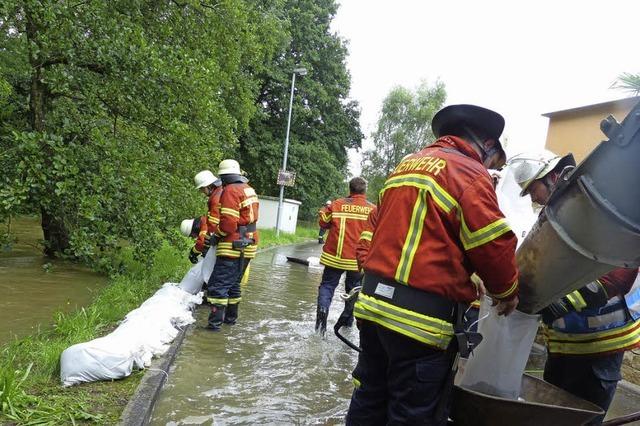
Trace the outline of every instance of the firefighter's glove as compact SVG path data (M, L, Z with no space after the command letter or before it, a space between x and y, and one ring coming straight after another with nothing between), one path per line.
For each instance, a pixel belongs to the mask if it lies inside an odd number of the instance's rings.
M222 237L219 236L215 234L211 235L210 235L208 239L208 245L209 247L213 246L217 246L219 242Z
M194 250L196 249L192 249L189 254L189 261L193 264L197 264L198 262L198 256L201 254L198 252Z
M205 234L204 237L203 244L205 248L206 249L208 249L210 247L211 243L211 235L209 234Z
M542 317L542 321L547 325L551 325L555 320L560 318L572 311L575 310L567 300L565 296L559 300L542 309L539 313Z

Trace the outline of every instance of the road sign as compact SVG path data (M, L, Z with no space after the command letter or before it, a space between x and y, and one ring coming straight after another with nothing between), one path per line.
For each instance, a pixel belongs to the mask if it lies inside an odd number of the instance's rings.
M290 171L279 170L277 180L277 184L280 185L286 186L293 187L295 183L296 172Z

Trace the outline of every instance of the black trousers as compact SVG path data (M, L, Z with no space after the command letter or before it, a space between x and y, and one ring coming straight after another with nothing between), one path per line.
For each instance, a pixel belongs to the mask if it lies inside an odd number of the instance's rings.
M618 381L622 378L620 373L624 352L598 356L575 356L553 355L549 356L545 365L544 374L544 380L569 392L574 395L597 405L603 409L606 413L614 397ZM588 425L598 425L602 423L603 415L591 421Z
M368 321L362 321L360 332L360 344L363 350L359 356L357 365L353 373L355 387L346 420L346 425L445 425L446 421L438 423L435 419L435 413L452 360L449 352L436 349L378 325Z

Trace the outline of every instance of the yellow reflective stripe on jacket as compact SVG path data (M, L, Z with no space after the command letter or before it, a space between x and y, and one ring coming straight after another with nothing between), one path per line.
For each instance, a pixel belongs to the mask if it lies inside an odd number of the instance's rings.
M340 219L339 227L338 240L336 248L336 257L341 258L343 248L344 244L344 240L346 231L346 221L345 217Z
M413 210L409 228L406 237L396 271L395 276L395 280L406 285L408 281L414 257L420 242L428 209L427 199L427 191L424 189L420 189Z
M333 218L338 218L342 219L343 218L357 220L362 220L366 221L368 219L368 215L366 214L351 213L343 212L335 212L331 214Z
M458 208L459 206L458 202L431 177L419 174L409 174L405 175L397 176L388 179L380 193L380 199L382 199L384 193L387 189L404 186L412 186L421 189L427 190L432 196L436 204L444 211L448 213L454 208Z
M320 218L323 222L327 223L331 221L332 215L331 213L325 213L321 211L319 213Z
M492 294L490 295L498 299L502 299L506 298L512 294L518 287L518 281L516 280L506 291L501 293L496 294Z
M640 343L640 319L630 322L624 326L600 332L594 332L579 334L574 334L564 333L548 328L545 329L545 337L548 347L550 353L573 355L580 355L595 354L622 350L631 348Z
M381 200L386 189L404 186L410 186L427 191L432 197L434 201L445 213L449 213L454 208L458 210L459 218L461 223L460 234L460 238L466 251L467 250L483 245L497 238L511 230L504 217L476 231L471 231L468 227L464 219L464 214L457 200L453 198L450 194L431 177L418 174L407 174L393 177L387 180L380 194Z
M216 252L216 256L224 257L239 258L240 256L240 251L233 249L232 242L219 242L217 246ZM257 245L253 244L245 248L244 253L245 258L250 259L254 258L257 251Z
M470 231L465 222L463 214L462 213L460 218L461 222L460 237L466 251L487 243L512 230L511 229L506 221L506 219L502 218L476 231Z
M354 271L358 271L357 261L354 259L343 259L332 255L322 251L320 258L320 263L324 265L339 269Z
M371 241L373 236L373 232L369 231L362 231L359 239L362 240Z
M228 298L215 298L207 297L207 301L212 304L223 305L227 305L228 303Z
M252 196L244 200L240 203L240 206L241 208L246 207L252 204L260 202L256 196Z
M222 215L223 214L224 214L238 218L240 217L240 213L239 211L234 209L222 207L220 211Z
M354 308L354 315L358 318L369 320L411 338L441 349L446 349L454 333L452 324L445 321L408 310L360 293Z
M587 304L585 300L578 290L576 290L571 293L567 294L566 297L572 305L577 312L579 312L586 307L587 307Z
M211 215L208 215L208 222L214 224L219 224L220 220L218 217L215 217Z

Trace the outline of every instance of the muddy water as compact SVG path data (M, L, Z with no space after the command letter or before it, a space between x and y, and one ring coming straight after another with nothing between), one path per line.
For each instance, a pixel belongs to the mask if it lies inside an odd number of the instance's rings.
M332 332L327 331L327 339L323 340L314 334L316 297L322 269L287 263L284 256L291 255L301 258L320 255L320 246L316 243L294 247L284 247L258 254L253 262L250 282L244 290L239 323L233 327L225 326L221 333L212 333L200 327L206 322L207 313L203 308L198 311L198 327L187 337L157 404L151 421L151 425L294 424L342 424L353 386L350 375L358 355L336 339ZM337 297L337 290L328 319L331 329L344 305ZM342 329L357 342L357 329Z
M38 218L20 218L12 221L11 229L18 241L12 247L0 246L0 345L15 337L23 337L34 331L38 327L47 327L52 324L54 313L58 311L67 312L90 303L94 293L106 285L107 278L88 269L67 261L52 260L44 257L37 243L43 238Z

